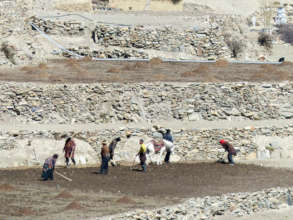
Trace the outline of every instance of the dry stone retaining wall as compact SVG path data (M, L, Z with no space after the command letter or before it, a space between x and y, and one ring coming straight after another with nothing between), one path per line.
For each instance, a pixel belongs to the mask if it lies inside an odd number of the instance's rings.
M128 51L133 50L129 57L136 58L144 58L148 57L140 53L134 53L134 51L141 50L151 50L176 53L180 52L190 56L194 56L213 59L218 58L226 58L231 57L231 52L225 43L224 36L226 28L225 27L233 28L234 32L239 32L238 28L236 24L237 18L228 18L224 16L221 18L211 18L209 17L199 18L203 22L199 25L195 24L194 27L176 28L169 26L159 27L147 25L148 26L131 26L104 24L97 24L94 28L80 21L56 21L48 19L42 19L35 17L30 18L31 21L47 34L51 35L72 36L82 36L86 34L92 39L99 50L111 47L118 47L123 51L130 52ZM82 52L85 55L96 57L95 54L95 48L88 48ZM78 47L82 45L76 45L76 48L69 48L67 49L78 51ZM122 54L120 58L126 58ZM116 55L110 57L120 57Z
M134 27L127 27L103 25L97 25L95 29L96 43L103 46L118 46L128 48L151 49L169 52L184 52L195 56L206 57L212 56L223 57L230 54L230 52L225 43L219 25L212 26L209 28L201 29L197 30L196 28L187 30L177 30L171 27L155 28L138 26Z
M202 119L207 120L241 120L250 119L254 120L267 119L276 119L293 118L293 83L265 84L241 83L155 83L142 83L122 84L118 83L74 84L57 84L53 85L29 83L25 84L19 83L0 83L0 114L8 115L21 122L53 123L57 124L72 123L91 123L126 122L171 120L173 119L195 121Z

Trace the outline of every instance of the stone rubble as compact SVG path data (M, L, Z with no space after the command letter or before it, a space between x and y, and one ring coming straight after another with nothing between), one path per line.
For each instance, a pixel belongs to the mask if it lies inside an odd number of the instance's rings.
M111 216L100 217L94 219L105 220L119 220L126 219L133 220L131 219L150 220L156 219L173 220L179 220L183 219L194 220L208 220L213 219L218 216L229 214L240 217L246 215L250 215L262 211L277 209L286 208L292 199L292 187L288 188L273 188L255 192L249 192L231 193L218 196L208 196L201 198L192 198L188 199L182 203L176 205L159 208L151 210L141 210L139 209L132 211Z

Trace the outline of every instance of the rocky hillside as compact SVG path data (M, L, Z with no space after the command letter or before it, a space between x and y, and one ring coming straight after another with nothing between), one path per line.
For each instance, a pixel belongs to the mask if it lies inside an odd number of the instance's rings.
M4 19L0 28L1 37L0 42L1 47L0 62L1 67L34 64L53 59L71 56L66 49L80 55L98 58L149 58L156 57L178 59L196 59L201 60L223 58L227 59L254 60L260 58L275 61L278 57L285 56L290 60L290 54L284 54L281 48L286 47L288 51L292 47L284 44L276 33L273 40L273 49L269 51L257 44L258 33L263 27L263 18L260 7L256 6L247 16L236 12L232 16L229 11L224 13L211 8L208 1L204 5L186 0L184 12L136 12L132 11L128 12L107 8L107 3L102 2L105 7L96 7L100 3L96 1L92 4L93 10L84 10L80 9L75 13L68 11L68 7L61 8L43 1L33 2L28 0L24 1L9 1L5 7L1 7L0 12ZM285 6L288 20L292 21L292 5L281 3L277 6ZM251 24L252 15L256 16L256 29L252 29ZM39 28L43 33L38 32L35 27ZM273 15L277 12L275 6ZM244 7L240 3L238 7ZM32 27L31 23L37 26Z

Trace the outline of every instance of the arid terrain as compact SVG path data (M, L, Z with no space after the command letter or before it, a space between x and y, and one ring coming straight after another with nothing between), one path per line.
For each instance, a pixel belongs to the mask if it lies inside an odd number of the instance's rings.
M99 174L99 167L57 167L56 171L72 179L71 183L55 173L54 181L43 182L40 177L43 159L38 167L17 167L9 169L0 169L0 220L98 219L105 216L131 211L136 212L131 219L183 219L179 210L171 217L139 217L140 210L148 210L173 205L180 205L191 199L241 192L254 192L274 188L270 199L266 194L248 201L240 196L241 215L250 220L286 219L293 214L292 206L285 200L284 194L279 198L274 190L280 187L293 187L292 158L288 157L291 148L271 148L269 154L279 154L275 160L260 160L257 155L259 151L252 139L257 135L285 137L292 135L292 109L293 51L291 43L284 40L275 19L279 8L284 6L289 25L293 20L293 5L283 0L271 2L269 7L265 1L244 0L185 0L181 11L134 11L131 6L126 12L109 6L109 1L92 1L72 0L60 7L61 0L51 1L18 0L5 2L6 6L0 2L0 14L2 19L0 27L0 82L7 85L0 99L0 150L6 149L13 140L18 140L10 146L19 146L22 140L15 138L21 134L24 142L38 141L39 146L51 148L50 144L44 145L43 139L52 139L51 131L65 133L72 131L81 133L89 130L96 132L90 146L98 140L107 138L122 127L132 127L128 124L113 120L108 124L99 124L99 117L111 113L127 120L135 118L131 114L140 115L139 120L131 125L137 132L144 126L153 132L152 116L166 111L177 112L176 119L166 116L160 125L178 132L184 128L189 130L186 139L183 132L174 136L175 143L190 149L181 153L182 158L200 154L203 158L160 166L149 165L147 173L140 172L139 165L131 167L129 161L119 167L111 167L107 176ZM254 93L245 91L242 97L236 88L216 98L209 93L188 92L198 95L198 99L180 106L187 97L183 91L183 98L166 99L159 109L157 100L150 96L145 99L131 87L123 99L124 89L111 101L113 90L109 89L109 96L99 95L95 100L105 100L105 103L92 101L88 113L82 100L60 92L60 96L35 90L32 95L22 95L16 90L25 91L20 85L49 84L51 92L54 84L65 88L79 84L104 83L108 85L129 85L136 87L137 83L150 83L156 87L161 84L213 83L220 87L227 82L234 84L246 82L265 84L284 82L289 84L283 89L272 85L269 90L254 90L262 92ZM213 162L205 162L208 155L203 149L197 150L198 146L211 149L210 139L219 139L214 136L218 128L218 136L231 137L235 144L240 146L245 153L249 151L250 160L242 161L236 157L236 166ZM234 220L240 216L233 212L237 204L228 199L219 207L219 220ZM274 36L266 41L272 45L266 47L260 43L259 37L267 28L266 16ZM222 116L215 111L219 107L228 114L230 119L210 121L197 116L204 113L213 119ZM181 109L194 116L192 120L177 122ZM217 198L215 203L201 204L201 210L211 210L220 203ZM21 156L13 154L1 161L17 162ZM242 116L238 110L246 110L250 120L235 120ZM108 60L103 58L126 58L134 59L125 61ZM195 127L204 133L195 137L192 132ZM68 50L84 57L80 59L73 59L74 55L68 54ZM89 120L82 124L73 124L79 118ZM286 58L284 63L272 64L282 57ZM248 129L232 133L227 129ZM179 91L166 91L166 97ZM268 113L260 117L251 117L258 113ZM197 219L215 219L210 217L202 218L198 214ZM191 212L195 211L200 202L196 203ZM281 213L283 205L289 209ZM149 108L149 118L144 114ZM252 18L256 18L256 23L252 25ZM213 155L218 151L212 147ZM165 63L164 59L175 60ZM119 108L113 109L113 102ZM230 105L222 105L226 100ZM262 215L259 211L269 211ZM95 62L92 58L102 59ZM72 88L67 94L74 93ZM266 110L272 107L271 113ZM27 120L32 123L21 123ZM144 59L150 61L134 61ZM79 108L73 108L76 103ZM211 129L213 133L205 132ZM152 112L156 108L161 110ZM292 169L279 169L285 167Z
M1 179L0 184L0 202L5 205L0 205L0 219L51 219L52 217L62 219L83 219L87 217L95 217L107 215L138 208L153 208L176 203L186 198L219 195L234 192L252 192L277 186L284 187L293 185L293 171L267 168L251 165L239 165L231 166L219 163L196 163L192 164L174 164L159 166L149 165L147 174L140 172L139 166L132 167L126 166L111 168L107 176L98 174L99 167L85 168L56 168L57 171L74 180L70 182L55 174L55 180L44 182L40 180L41 169L28 169L0 170Z

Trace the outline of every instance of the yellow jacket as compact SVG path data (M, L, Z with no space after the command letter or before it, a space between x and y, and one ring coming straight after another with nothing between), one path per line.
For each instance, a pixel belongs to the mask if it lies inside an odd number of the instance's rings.
M146 148L145 144L141 144L140 151L139 149L139 154L143 154L146 153Z

